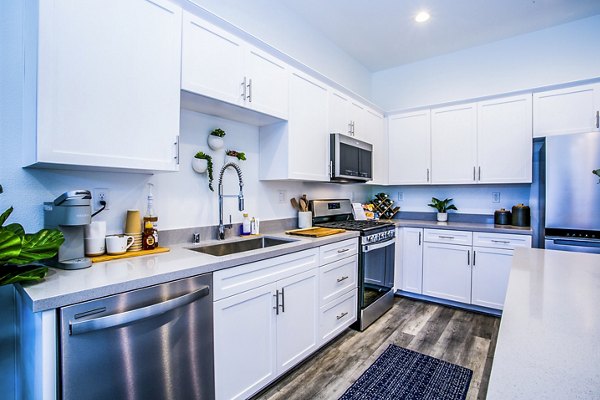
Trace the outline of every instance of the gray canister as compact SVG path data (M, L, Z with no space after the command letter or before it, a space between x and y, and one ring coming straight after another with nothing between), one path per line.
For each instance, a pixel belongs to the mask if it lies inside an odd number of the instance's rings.
M511 211L510 211L503 208L494 212L494 224L499 225L511 225Z
M514 226L525 227L530 227L530 207L523 204L518 204L512 207L512 224L510 224Z

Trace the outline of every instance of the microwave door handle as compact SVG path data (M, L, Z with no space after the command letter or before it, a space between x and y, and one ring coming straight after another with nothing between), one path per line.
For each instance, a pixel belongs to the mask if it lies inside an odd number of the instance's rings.
M381 243L364 245L363 248L363 252L366 253L389 246L395 244L395 238L391 239Z

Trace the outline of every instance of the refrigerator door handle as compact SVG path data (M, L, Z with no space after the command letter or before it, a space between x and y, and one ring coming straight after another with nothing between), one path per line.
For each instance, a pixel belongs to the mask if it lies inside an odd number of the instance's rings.
M555 244L560 245L574 246L583 247L599 247L600 249L600 241L593 241L579 240L557 239L551 239Z
M209 294L209 286L205 285L196 291L162 302L148 306L124 312L78 322L70 322L69 327L70 335L75 335L103 329L117 327L155 317L177 308L181 307Z

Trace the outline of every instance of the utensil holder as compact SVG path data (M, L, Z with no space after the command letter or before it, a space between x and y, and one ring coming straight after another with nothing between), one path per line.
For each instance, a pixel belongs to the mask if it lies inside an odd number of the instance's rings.
M298 212L298 226L300 229L313 227L312 226L312 212L308 211L305 212L302 211Z

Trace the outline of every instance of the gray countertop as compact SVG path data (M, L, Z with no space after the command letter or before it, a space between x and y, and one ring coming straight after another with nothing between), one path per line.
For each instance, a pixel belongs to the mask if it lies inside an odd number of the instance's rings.
M395 219L388 221L393 223L398 227L432 228L437 229L446 229L466 231L491 232L500 233L520 234L529 235L533 234L531 227L519 227L507 225L501 225L467 222L438 222L434 220Z
M600 313L597 308L600 303L600 255L549 250L518 248L515 252L509 283L491 374L487 399L597 399L600 395Z
M95 263L90 268L69 271L51 268L43 282L32 284L15 285L30 304L34 312L43 311L153 285L214 271L325 245L347 239L358 237L358 232L347 231L339 234L318 238L309 238L286 235L282 233L261 235L272 237L284 237L295 241L277 246L218 257L189 250L191 243L170 246L171 252L116 260L107 262ZM218 243L216 241L205 241L199 245Z

